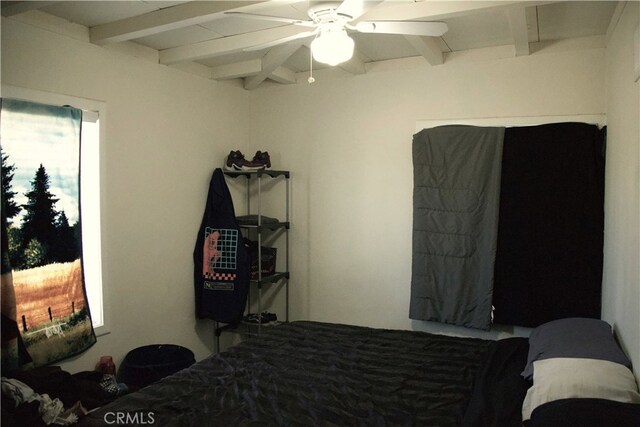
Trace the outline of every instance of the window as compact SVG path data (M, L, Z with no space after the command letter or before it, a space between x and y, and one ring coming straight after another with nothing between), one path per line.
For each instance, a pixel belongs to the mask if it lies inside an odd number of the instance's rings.
M100 209L100 123L99 111L83 111L81 154L81 210L83 245L83 258L86 290L91 312L94 329L105 327L103 307L101 248L101 239L100 226L101 222Z
M83 110L81 141L80 182L81 218L83 249L83 261L86 291L92 318L92 322L97 335L102 335L108 333L105 311L106 307L102 282L101 219L101 146L104 140L104 127L105 103L98 101L61 95L22 88L2 85L2 97L12 98L53 105L69 105Z

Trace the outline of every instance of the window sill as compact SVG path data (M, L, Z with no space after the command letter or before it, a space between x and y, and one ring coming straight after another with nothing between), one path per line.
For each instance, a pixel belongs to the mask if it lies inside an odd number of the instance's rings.
M110 330L106 327L108 326L102 325L104 326L94 327L94 332L97 338L98 337L103 336L109 334L110 332Z

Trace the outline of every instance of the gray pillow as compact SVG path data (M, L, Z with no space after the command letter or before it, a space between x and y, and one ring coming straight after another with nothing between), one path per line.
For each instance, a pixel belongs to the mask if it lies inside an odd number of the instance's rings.
M631 369L631 362L616 343L611 327L607 322L598 319L580 318L569 318L548 322L534 329L529 338L529 350L527 364L521 374L525 379L533 380L533 361L552 358L585 358L605 360L621 364Z

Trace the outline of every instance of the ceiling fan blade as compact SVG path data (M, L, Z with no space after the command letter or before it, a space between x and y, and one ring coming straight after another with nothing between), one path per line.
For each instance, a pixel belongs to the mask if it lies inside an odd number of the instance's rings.
M261 50L272 47L278 45L305 38L311 37L315 35L319 32L319 29L315 29L311 31L304 31L294 35L274 40L270 42L259 44L242 50L246 51L256 51Z
M382 2L382 0L345 0L337 7L336 12L339 15L344 15L350 17L349 21L350 20L355 20L366 12L373 7Z
M448 29L447 23L441 22L433 22L389 21L363 21L355 24L355 29L360 32L365 33L396 34L426 36L433 36L435 37L443 35Z
M228 11L230 12L225 12L225 15L229 15L244 18L260 20L264 20L284 23L308 27L313 27L317 24L310 20L304 20L282 17L241 12Z

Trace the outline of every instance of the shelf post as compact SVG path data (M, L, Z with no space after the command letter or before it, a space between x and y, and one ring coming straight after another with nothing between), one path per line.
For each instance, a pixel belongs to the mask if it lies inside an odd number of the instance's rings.
M258 219L257 217L258 253L258 263L257 267L258 277L258 336L261 332L262 316L262 308L261 304L262 298L262 257L261 253L262 237L262 220L261 190L262 180L262 174L258 171L257 178L258 191L257 204L257 211Z
M285 177L285 189L286 193L285 202L285 215L287 226L285 230L285 252L286 250L285 259L285 271L287 272L287 276L285 280L285 321L288 322L289 320L289 275L290 269L289 262L290 250L289 243L290 211L290 184L289 173Z

